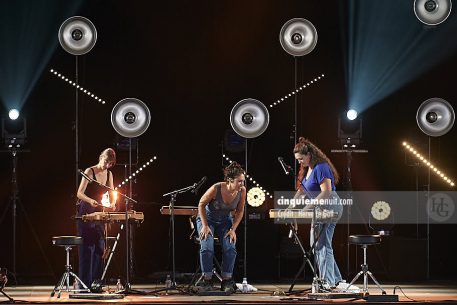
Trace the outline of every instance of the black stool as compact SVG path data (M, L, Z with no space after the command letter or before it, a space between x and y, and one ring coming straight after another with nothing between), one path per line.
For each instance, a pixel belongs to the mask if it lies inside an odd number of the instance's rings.
M58 283L55 286L50 296L53 297L57 291L59 299L62 291L73 292L79 292L81 291L90 292L90 290L75 273L72 272L72 268L70 264L70 252L72 247L76 246L81 245L83 241L83 237L73 236L53 236L52 241L53 245L65 247L66 255L66 260L65 271ZM70 289L70 276L74 277L77 283L82 285L83 289Z
M347 290L346 288L345 293L353 283L363 274L363 290L362 290L364 294L368 294L368 274L377 286L382 292L382 294L386 294L385 290L381 287L379 283L374 276L368 269L367 258L366 250L369 245L379 244L381 241L381 235L350 235L347 241L351 244L360 245L363 249L363 264L361 265L362 269L353 279L349 284Z

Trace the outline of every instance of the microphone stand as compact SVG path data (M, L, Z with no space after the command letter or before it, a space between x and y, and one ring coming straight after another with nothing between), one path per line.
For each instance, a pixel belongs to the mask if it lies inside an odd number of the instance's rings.
M163 195L163 197L170 196L169 208L170 212L170 217L172 233L171 232L172 246L172 273L171 284L169 287L161 288L157 290L152 291L153 294L163 291L165 291L168 295L168 291L173 290L183 293L188 293L182 289L177 287L176 280L175 256L175 231L174 208L176 200L177 194L184 193L190 191L195 190L197 186L197 183L194 183L193 185L180 189L172 191Z

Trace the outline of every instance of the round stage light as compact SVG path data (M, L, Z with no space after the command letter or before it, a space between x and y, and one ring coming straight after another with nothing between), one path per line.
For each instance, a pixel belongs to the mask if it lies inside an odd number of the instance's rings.
M258 187L255 187L250 189L247 195L247 198L248 204L252 206L253 207L258 207L262 205L264 203L265 199L265 193L262 189Z
M373 204L371 209L371 213L374 219L381 221L386 219L390 216L391 210L389 203L388 203L384 201L378 201Z
M347 117L349 120L353 120L356 119L358 114L356 110L352 109L351 109L347 111Z
M19 111L16 109L11 109L9 112L9 118L12 120L16 120L19 116Z

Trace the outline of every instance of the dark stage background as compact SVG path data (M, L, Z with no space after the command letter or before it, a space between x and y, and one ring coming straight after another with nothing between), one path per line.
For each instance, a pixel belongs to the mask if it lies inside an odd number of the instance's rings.
M74 234L75 187L74 88L49 72L52 68L74 80L75 57L65 52L58 43L57 35L60 24L69 17L79 15L89 18L97 28L98 40L92 51L79 57L79 80L81 85L108 102L103 105L80 93L80 168L95 165L102 149L115 146L116 133L111 124L111 110L116 103L125 97L134 97L146 102L151 112L151 123L147 131L139 137L139 165L157 155L157 160L139 174L134 183L134 196L139 202L133 209L145 212L145 222L134 231L135 282L163 280L171 265L170 257L169 218L159 214L159 207L169 203L161 194L193 184L203 176L209 176L204 188L222 179L222 151L244 165L244 154L225 151L224 137L231 129L229 118L232 107L241 99L251 97L269 105L295 88L294 58L282 49L278 37L282 25L291 18L300 17L310 20L318 31L318 46L308 55L297 58L297 76L298 86L324 73L326 77L298 94L298 133L316 143L333 161L344 181L346 158L329 150L341 148L337 138L337 117L349 107L346 72L348 47L347 28L352 16L348 12L349 3L356 5L362 1L344 3L313 1L1 1L2 28L1 55L2 92L16 92L20 98L9 100L2 94L2 116L6 118L9 107L21 107L21 115L27 118L27 152L18 154L18 180L20 200L17 217L17 283L54 283L64 269L64 251L51 245L51 236ZM416 19L413 12L413 1L402 0L403 4L381 1L401 17L401 22L412 24L428 35L447 35L442 43L427 40L401 54L386 79L379 79L379 84L396 79L403 85L375 101L360 114L363 119L363 147L370 153L354 155L352 166L352 185L354 190L416 191L415 169L406 165L402 140L415 143L425 151L429 138L416 127L416 111L421 103L430 97L441 97L456 106L455 76L457 57L452 42L457 36L455 11L444 24L428 29ZM248 142L248 170L268 191L291 190L294 182L284 174L277 160L279 155L292 165L294 101L290 98L280 105L269 109L271 119L266 133ZM267 218L270 201L259 209L249 208L249 213L260 213L260 219L249 221L248 240L248 279L275 280L292 277L301 262L284 229ZM378 277L385 280L424 279L427 262L424 250L425 226L396 225L395 234L369 253L371 268ZM0 153L0 266L12 269L12 243L11 190L12 156L8 151ZM457 270L453 244L457 230L454 225L431 225L430 279L456 278ZM196 267L197 248L188 238L190 231L187 217L176 217L176 265L178 273L192 273ZM359 269L353 247L347 260L347 233L371 233L367 225L339 225L334 237L335 254L346 279ZM432 138L432 160L447 172L449 177L457 177L455 147L456 127L440 138ZM421 66L433 59L435 63L421 73L411 69L399 79L395 72L407 58L419 58L413 66ZM125 277L122 242L110 271L110 277ZM236 278L242 277L243 226L240 226ZM197 205L200 196L185 194L178 196L177 205ZM454 190L432 175L431 190ZM15 86L8 79L23 81L30 94L10 89ZM113 168L116 185L124 179L124 166ZM419 168L419 190L426 190L425 168ZM400 44L404 40L402 27L391 33ZM307 226L299 229L303 239L308 240ZM435 59L433 53L445 49L450 52ZM420 57L424 49L430 49L430 57ZM377 69L367 61L366 71ZM393 25L380 22L379 29ZM383 38L374 34L369 39Z

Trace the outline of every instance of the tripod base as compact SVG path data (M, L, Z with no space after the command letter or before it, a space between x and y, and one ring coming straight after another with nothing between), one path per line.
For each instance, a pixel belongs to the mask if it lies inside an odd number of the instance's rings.
M351 235L348 240L350 244L351 243L362 246L363 252L363 264L361 264L361 271L357 273L357 274L348 285L348 288L343 292L346 292L352 284L354 284L359 277L363 274L363 287L362 292L368 296L368 276L373 280L376 285L381 291L383 295L386 295L386 292L381 286L372 273L368 270L367 257L367 246L372 245L379 243L381 239L381 235Z
M58 293L57 297L60 298L61 294L62 291L71 292L90 292L90 290L79 278L79 277L70 270L71 266L67 266L67 270L62 276L60 280L56 285L50 295L52 297L54 296L56 292ZM71 276L72 278L73 276L77 283L78 284L82 285L83 289L70 289L70 285L69 284Z
M116 291L115 294L124 295L134 295L132 294L139 295L146 295L150 294L144 291L137 290L133 290L130 284L131 283L126 283L124 287L119 290Z
M170 291L176 291L179 293L185 294L189 294L189 292L182 288L179 288L176 284L176 282L173 282L170 287L166 287L157 289L150 292L148 293L153 294L157 294L157 293L165 291L165 294L168 295Z
M8 294L3 291L3 289L0 289L1 294L2 294L7 298L9 302L14 302L14 299L9 296Z

